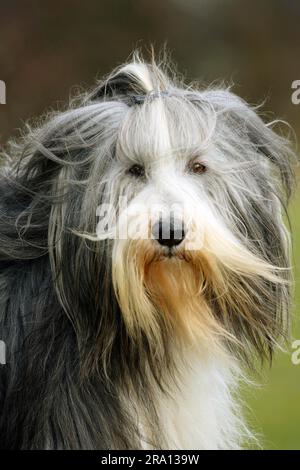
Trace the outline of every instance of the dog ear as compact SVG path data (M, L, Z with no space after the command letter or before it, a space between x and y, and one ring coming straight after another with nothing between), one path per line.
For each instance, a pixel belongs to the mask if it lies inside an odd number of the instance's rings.
M281 181L283 191L288 200L290 197L295 183L294 176L293 164L297 160L288 139L276 133L272 128L272 124L266 124L255 111L245 104L246 110L241 114L237 112L236 121L243 122L240 120L244 117L244 122L246 126L246 132L249 140L258 153L264 157L269 161L273 170L276 170Z
M291 195L295 183L294 168L297 158L291 146L289 139L273 131L274 124L282 124L282 121L276 120L270 123L265 123L259 115L258 112L259 107L252 107L236 95L228 90L211 90L201 93L201 96L211 104L220 117L224 116L228 127L252 145L254 150L269 162L271 169L277 171L280 180L282 184L281 187L288 200Z

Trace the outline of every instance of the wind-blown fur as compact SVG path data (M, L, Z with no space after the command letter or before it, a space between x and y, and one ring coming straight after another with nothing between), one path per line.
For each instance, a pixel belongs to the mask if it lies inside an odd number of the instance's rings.
M11 143L3 157L0 187L0 339L6 342L7 364L0 367L0 448L25 449L238 448L249 443L250 433L244 423L237 395L243 364L253 364L256 355L271 359L275 344L286 335L290 300L290 240L281 218L293 186L292 152L286 139L275 134L245 102L226 89L186 87L172 79L154 62L148 64L135 56L132 62L117 69L92 91L73 100L67 110L48 115L40 127L27 128L23 139ZM98 230L97 208L103 204L115 208L120 226L125 213L135 220L133 204L143 203L147 210L157 204L167 212L171 203L185 204L184 223L188 232L194 234L195 249L185 249L183 242L169 254L154 239L109 237ZM156 220L146 219L144 210L138 212L144 232L151 228ZM195 160L202 163L203 174L196 174L189 169ZM122 195L130 204L123 212L118 202ZM131 172L132 165L138 165L137 175ZM108 209L108 220L114 219Z

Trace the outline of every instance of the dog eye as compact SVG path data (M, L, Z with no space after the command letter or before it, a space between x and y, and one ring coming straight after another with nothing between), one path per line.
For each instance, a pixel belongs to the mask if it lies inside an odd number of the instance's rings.
M206 170L206 166L203 164L197 161L194 161L189 164L189 171L195 174L201 174L205 172Z
M145 176L145 170L143 166L138 164L134 164L133 166L129 168L128 173L133 176L137 178L140 178Z

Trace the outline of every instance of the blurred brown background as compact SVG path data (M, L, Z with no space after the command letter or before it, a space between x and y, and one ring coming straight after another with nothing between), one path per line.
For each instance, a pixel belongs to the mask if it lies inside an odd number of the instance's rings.
M288 119L293 126L299 128L300 110L290 102L291 82L300 77L300 2L295 0L84 0L39 1L35 0L0 0L0 78L7 84L7 106L0 108L0 144L17 129L24 119L42 112L51 105L68 97L70 88L76 85L91 85L94 79L124 61L136 46L144 48L153 43L157 51L166 40L175 61L189 79L200 79L206 82L221 78L236 84L235 91L255 104L267 97L266 109L273 111L276 115Z
M0 145L5 143L8 137L16 134L26 119L37 115L53 106L57 107L68 98L70 89L76 85L89 86L93 84L95 77L109 72L112 68L126 60L132 50L136 47L147 49L152 42L157 51L166 42L179 69L190 80L199 79L207 83L219 79L234 83L234 91L252 103L257 103L267 98L263 110L270 111L269 118L279 117L287 120L300 136L300 107L291 103L291 85L294 80L300 80L300 0L80 0L43 1L31 0L0 0L0 79L7 83L7 105L0 105ZM289 354L280 358L272 373L266 375L264 389L251 392L250 401L254 411L252 419L265 436L264 445L269 448L300 448L300 366L291 365ZM300 244L300 220L299 216L300 200L299 193L292 210L296 247L295 256L299 256ZM300 338L300 328L295 321L294 336ZM298 280L297 261L295 257L296 275Z

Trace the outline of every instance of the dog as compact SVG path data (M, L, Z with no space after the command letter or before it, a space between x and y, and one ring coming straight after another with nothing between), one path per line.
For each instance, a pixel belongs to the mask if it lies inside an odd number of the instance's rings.
M136 53L129 62L117 68L92 89L72 99L65 110L48 114L41 123L27 127L21 138L10 142L2 153L0 193L0 337L6 346L6 364L0 367L0 447L4 449L237 449L255 445L255 436L244 417L239 395L239 384L248 378L246 371L260 360L271 361L275 348L288 334L291 299L290 234L282 220L294 185L293 162L295 158L289 139L274 133L273 123L265 124L257 111L227 88L187 86L168 70L168 64L145 61Z

